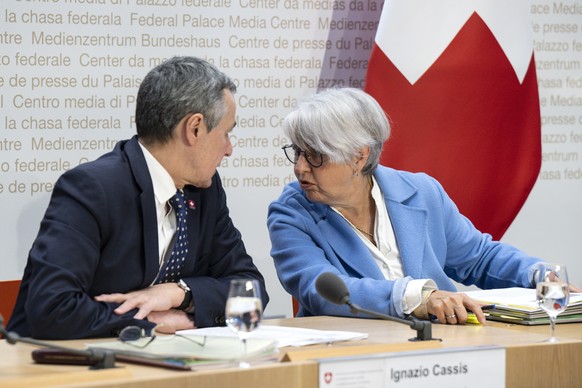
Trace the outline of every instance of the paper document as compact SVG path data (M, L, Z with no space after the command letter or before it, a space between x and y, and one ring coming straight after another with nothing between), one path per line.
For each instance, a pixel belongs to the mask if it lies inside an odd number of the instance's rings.
M112 350L118 354L160 359L173 359L185 361L189 360L196 361L230 361L239 359L242 354L242 342L235 336L231 337L205 336L204 334L188 335L159 335L148 344L151 338L147 337L128 343L117 340L109 342L91 343L88 347ZM277 350L275 340L252 338L247 340L246 358L265 357L274 354Z
M342 331L317 330L293 327L277 326L272 326L261 324L256 330L252 332L250 338L264 340L276 341L278 347L295 346L302 346L315 344L328 343L351 340L365 339L369 336L365 333ZM212 327L208 328L179 331L180 334L215 337L235 337L234 333L226 327Z
M485 311L488 320L493 320L528 325L548 324L549 320L548 316L538 305L536 298L536 290L524 288L507 288L499 289L470 291L464 292L470 297L484 304L494 304L496 308ZM568 305L565 311L559 314L557 320L558 323L571 322L582 322L582 293L570 293L570 297Z
M111 350L117 354L143 358L160 359L185 365L214 365L218 363L237 361L242 356L242 345L240 339L227 327L213 327L208 328L179 331L176 335L157 335L153 341L150 336L128 343L118 340L88 344L88 347ZM277 347L298 346L362 339L369 337L366 333L319 330L279 326L260 325L247 340L246 360L272 358L277 352Z

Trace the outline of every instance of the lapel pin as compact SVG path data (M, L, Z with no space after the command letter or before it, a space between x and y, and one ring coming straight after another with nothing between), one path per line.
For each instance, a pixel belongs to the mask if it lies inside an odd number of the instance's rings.
M187 200L187 205L189 209L193 209L194 210L196 209L196 205L194 200L190 199Z

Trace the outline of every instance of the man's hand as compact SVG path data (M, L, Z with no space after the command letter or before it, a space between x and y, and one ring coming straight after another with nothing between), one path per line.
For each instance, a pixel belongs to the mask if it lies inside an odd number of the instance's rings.
M111 294L104 294L94 297L97 302L104 302L121 303L114 311L117 315L122 315L137 307L138 311L134 317L136 319L143 319L153 312L165 312L180 305L184 299L184 291L175 283L161 283L149 287L145 289L124 294L119 293Z
M170 334L174 334L177 330L195 329L196 327L194 323L184 311L170 309L172 310L152 312L147 316L148 321L156 323L157 325L155 330L159 333Z
M439 290L432 293L427 303L427 312L437 317L441 323L454 324L465 324L468 317L467 309L473 312L481 324L485 323L486 319L484 314L480 307L480 304L466 295L466 294Z

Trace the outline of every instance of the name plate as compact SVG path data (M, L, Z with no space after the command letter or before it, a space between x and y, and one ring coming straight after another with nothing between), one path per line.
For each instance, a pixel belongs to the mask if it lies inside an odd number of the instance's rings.
M506 354L504 349L500 347L488 346L484 347L455 348L371 355L351 357L319 359L319 388L348 387L368 388L391 387L481 387L485 388L494 387L505 387Z

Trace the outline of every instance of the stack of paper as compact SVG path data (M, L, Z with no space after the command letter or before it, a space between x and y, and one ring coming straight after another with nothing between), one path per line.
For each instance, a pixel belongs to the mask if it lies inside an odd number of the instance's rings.
M501 289L470 291L464 292L470 297L484 304L494 304L495 308L485 311L488 320L508 322L526 325L532 325L549 324L549 318L546 312L538 306L536 299L536 290L523 288L507 288ZM575 322L582 322L582 293L571 293L569 303L565 311L559 314L557 319L557 323Z
M133 357L155 359L183 365L195 365L232 363L240 359L243 352L242 342L236 337L221 337L198 335L183 335L158 335L152 342L150 337L145 337L136 341L124 342L117 340L109 342L102 342L89 344L89 348L96 348L110 350L117 354ZM247 340L245 359L250 360L271 357L277 350L276 341L252 338Z
M328 344L336 342L352 340L366 339L369 336L365 333L345 331L318 330L294 327L276 326L265 325L261 324L258 329L252 332L250 338L255 339L267 340L276 342L278 347L295 346L301 346L317 344ZM191 335L204 335L212 337L232 337L236 335L226 327L211 327L208 328L180 331L180 334Z
M211 366L226 363L231 363L240 359L242 355L242 344L238 337L227 327L212 327L209 328L179 331L176 335L159 335L153 340L149 337L145 337L136 341L124 342L117 340L90 344L89 347L111 350L117 354L134 357L161 360L182 365L199 366L207 365ZM261 325L256 330L252 332L247 340L245 359L252 360L272 358L277 352L277 348L288 346L298 346L361 339L367 338L368 334L355 332L318 330L290 327Z

